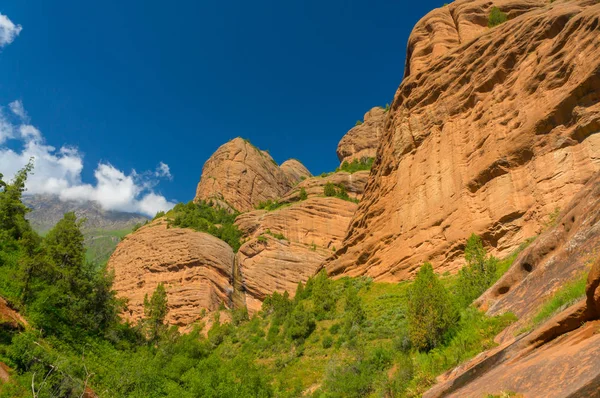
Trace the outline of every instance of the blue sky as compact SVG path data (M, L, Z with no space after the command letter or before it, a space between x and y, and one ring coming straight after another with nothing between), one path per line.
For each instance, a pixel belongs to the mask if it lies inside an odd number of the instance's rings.
M78 188L72 197L90 196L102 201L127 189L134 190L111 207L148 213L158 206L192 199L205 161L222 143L237 136L247 138L260 148L268 149L278 163L292 157L300 160L315 174L334 169L339 164L335 152L339 140L370 107L390 102L402 78L406 45L412 27L424 14L442 3L423 1L410 5L402 1L226 1L82 1L2 0L0 13L14 24L12 42L0 46L0 104L3 108L5 126L12 128L0 142L6 176L12 171L6 164L10 150L15 165L28 142L20 126L35 128L40 137L33 151L51 146L49 162L66 157L72 168L63 173L70 188ZM111 186L98 194L102 177L109 183L132 181L133 186ZM142 205L138 203L151 193L166 200ZM37 169L38 179L48 181L47 171ZM11 111L22 104L25 118ZM60 185L45 189L64 190Z

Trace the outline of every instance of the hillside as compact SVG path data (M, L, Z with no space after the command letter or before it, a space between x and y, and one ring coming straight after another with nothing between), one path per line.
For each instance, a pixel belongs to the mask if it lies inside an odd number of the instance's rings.
M44 234L48 231L68 212L75 212L78 218L87 220L82 228L85 238L85 243L87 250L87 260L101 264L105 264L122 237L130 233L135 225L146 223L149 219L142 215L115 211L105 211L99 204L92 202L62 201L57 196L49 195L24 195L23 202L32 210L26 215L33 228L40 234Z
M315 176L296 158L278 165L271 155L241 137L226 142L206 161L192 202L180 204L149 222L134 215L103 212L91 203L71 210L91 221L80 231L73 216L61 217L69 205L46 198L22 198L23 202L37 208L24 219L21 197L26 171L12 184L0 184L0 353L0 396L38 396L139 397L600 397L600 57L600 3L595 0L458 0L430 12L416 24L408 41L404 78L390 106L372 108L337 144L338 169ZM84 261L85 247L113 234L116 247L105 268L92 268ZM145 224L120 240L120 232L135 222ZM30 228L45 232L41 238Z

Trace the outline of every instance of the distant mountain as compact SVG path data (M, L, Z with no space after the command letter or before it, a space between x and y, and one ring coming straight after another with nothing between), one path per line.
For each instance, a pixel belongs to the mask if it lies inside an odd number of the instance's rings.
M115 211L105 211L97 202L87 201L83 202L73 201L62 201L57 195L25 195L22 200L32 211L26 216L35 230L42 235L51 229L63 216L67 212L73 211L79 219L87 219L82 228L85 238L88 260L102 264L106 262L123 236L131 232L135 224L144 224L149 218L138 214Z

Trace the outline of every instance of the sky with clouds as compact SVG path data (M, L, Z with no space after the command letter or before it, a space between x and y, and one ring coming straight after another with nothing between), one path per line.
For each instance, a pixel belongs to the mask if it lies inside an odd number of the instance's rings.
M96 201L106 210L112 210L143 214L149 216L154 216L157 212L171 209L175 204L153 190L161 179L172 179L169 166L163 162L159 162L155 170L139 173L135 170L126 173L116 168L109 163L98 163L94 172L95 184L83 183L81 177L84 165L84 155L75 147L66 145L56 148L46 143L41 131L33 125L21 100L14 100L5 107L0 105L0 171L8 181L31 160L35 169L28 179L26 186L27 194L55 194L63 200L86 201ZM22 26L12 22L8 16L0 14L0 49L10 44L18 37L22 30ZM21 150L12 149L3 145L12 140L20 143Z
M391 102L402 78L407 39L416 21L441 3L429 0L413 3L394 0L311 0L284 2L276 0L212 2L181 0L170 5L158 0L119 0L93 1L1 0L0 13L0 174L9 175L35 155L36 169L29 185L29 192L54 192L65 198L95 199L107 208L152 214L157 210L193 199L204 163L218 147L234 137L243 137L270 153L279 164L290 158L297 158L315 175L334 170L339 164L335 150L340 139L370 108Z

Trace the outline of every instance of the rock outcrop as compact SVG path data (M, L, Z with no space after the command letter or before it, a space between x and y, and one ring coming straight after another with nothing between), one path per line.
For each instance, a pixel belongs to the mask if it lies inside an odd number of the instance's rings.
M355 160L360 160L364 158L374 158L383 132L384 124L387 113L382 107L376 107L365 113L363 123L352 128L340 141L337 148L337 156L341 163L347 162L349 163Z
M475 303L490 315L511 311L520 319L501 333L496 339L501 345L477 357L440 377L438 385L424 395L425 397L468 396L480 396L508 391L516 392L525 396L540 397L600 396L600 291L600 181L598 173L568 205L552 227L546 231L529 247L521 253L508 272ZM569 281L579 277L583 271L588 273L586 297L553 317L528 334L518 335L518 331L529 324L541 306L549 299L555 291Z
M301 162L296 159L289 159L280 165L280 168L287 177L288 179L288 185L293 186L303 180L312 176L312 175L309 171Z
M557 207L564 207L600 167L600 116L600 58L596 56L600 49L599 30L600 6L594 1L501 0L496 2L459 0L432 12L416 25L409 41L405 78L397 92L386 123L375 163L362 200L350 227L343 247L326 266L331 275L367 275L382 281L396 281L409 278L424 261L431 261L439 272L457 270L466 238L472 233L480 235L495 255L506 255L527 238L539 233L549 214ZM508 21L494 28L487 28L487 18L493 4L509 15Z
M338 186L343 185L347 192L349 197L360 200L363 194L369 175L369 171L362 171L351 173L341 171L322 177L319 176L306 179L297 185L279 200L283 203L290 203L300 201L300 193L302 189L307 193L307 197L316 197L323 196L324 192L324 188L327 183L332 183Z
M289 163L283 171L266 151L261 151L246 140L239 137L223 145L208 159L203 168L201 179L198 185L194 201L211 201L222 207L242 212L252 210L261 202L277 199L285 194L294 184L292 180L293 173L304 173L299 166Z
M143 316L143 303L145 295L151 296L159 283L163 283L167 294L169 312L166 321L171 325L186 326L200 319L203 310L212 311L217 310L221 304L230 307L230 296L232 292L232 273L234 262L234 254L230 246L212 235L187 229L177 228L168 228L165 219L159 219L129 235L120 243L109 261L108 267L115 273L114 288L118 295L128 300L128 310L124 315L129 320L135 322Z
M288 292L293 296L299 281L305 282L321 268L322 263L341 244L352 216L357 207L355 203L332 197L313 197L270 212L259 210L243 214L237 218L236 223L249 241L241 247L236 257L242 280L243 289L246 293L246 302L250 310L254 311L260 308L260 303L268 294Z

